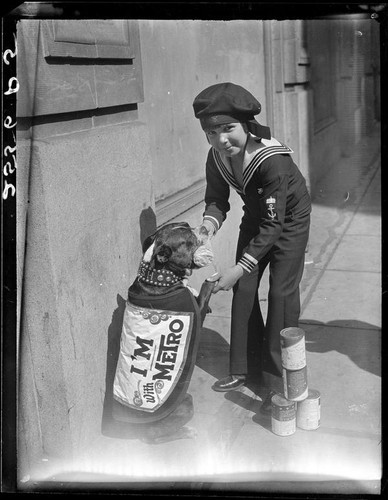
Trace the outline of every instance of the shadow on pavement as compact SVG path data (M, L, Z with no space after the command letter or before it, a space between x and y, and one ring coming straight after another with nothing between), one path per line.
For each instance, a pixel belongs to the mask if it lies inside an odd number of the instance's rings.
M348 356L358 367L377 376L381 376L381 332L378 326L355 320L337 320L325 323L314 320L304 319L299 326L305 331L306 351L320 353L335 351ZM217 332L208 328L203 328L197 358L196 365L217 379L224 377L229 373L229 343ZM261 393L256 392L261 398Z
M210 375L218 379L226 376L229 372L229 343L217 332L208 328L202 328L200 341L197 356L196 365Z
M210 375L218 379L226 376L229 372L229 343L217 332L208 328L203 328L197 358L196 365ZM242 409L253 413L252 421L268 430L271 430L271 421L270 416L260 413L260 409L262 402L266 395L266 391L257 383L252 382L248 382L241 389L224 393L224 398Z
M260 400L253 396L242 391L247 389L242 389L225 393L225 399L237 405L241 408L250 412L253 412L252 421L268 431L272 431L271 418L271 414L264 414L260 412L261 404L262 406L263 395L260 389L255 388L257 387L252 387L254 394L259 396ZM246 388L250 389L249 383Z
M301 327L305 331L306 351L308 352L323 353L331 351L336 351L347 356L360 368L377 376L381 376L381 336L380 329L376 326L368 323L352 320L338 320L326 323L306 319L301 322Z
M217 331L207 328L202 328L201 337L197 356L196 365L210 375L218 379L222 378L229 375L229 361L230 345ZM251 380L260 381L260 353L256 344L255 340L252 335L248 340L248 349L250 353L248 360L248 373Z

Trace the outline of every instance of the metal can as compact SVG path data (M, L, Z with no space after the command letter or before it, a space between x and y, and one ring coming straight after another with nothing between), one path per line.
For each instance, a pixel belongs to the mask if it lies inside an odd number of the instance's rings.
M307 398L308 393L307 370L307 366L305 366L301 369L297 370L288 370L283 367L283 377L284 395L286 399L293 401L301 401Z
M308 395L306 399L302 401L297 403L297 408L296 423L299 428L306 430L315 430L319 427L320 423L320 395L319 391L312 389L308 390Z
M289 401L280 395L277 394L272 397L271 402L271 418L272 432L277 435L282 436L288 436L293 434L296 430L296 403Z
M281 357L282 366L286 369L291 370L298 370L303 368L306 364L305 339L305 332L301 328L293 327L289 327L280 331Z

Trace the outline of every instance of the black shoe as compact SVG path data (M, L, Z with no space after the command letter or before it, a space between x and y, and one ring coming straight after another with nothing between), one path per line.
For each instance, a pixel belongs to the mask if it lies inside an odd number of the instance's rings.
M261 413L268 414L270 414L272 410L272 397L277 394L275 391L270 391L263 402L260 408Z
M244 385L246 381L245 375L230 375L216 382L212 387L213 390L219 392L225 392L238 389Z

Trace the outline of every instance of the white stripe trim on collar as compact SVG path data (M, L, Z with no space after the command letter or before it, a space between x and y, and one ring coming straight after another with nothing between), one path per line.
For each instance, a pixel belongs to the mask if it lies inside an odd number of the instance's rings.
M244 193L247 185L257 169L263 161L272 156L278 154L290 154L294 152L291 148L273 138L270 140L266 140L262 139L263 144L268 143L264 147L259 149L252 157L247 166L243 172L243 191L237 182L232 172L231 172L218 151L212 148L213 157L218 168L225 181L239 193Z

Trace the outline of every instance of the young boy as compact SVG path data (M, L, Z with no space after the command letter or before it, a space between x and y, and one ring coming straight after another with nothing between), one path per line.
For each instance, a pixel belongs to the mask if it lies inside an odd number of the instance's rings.
M205 210L202 224L212 237L220 229L230 208L228 200L231 187L236 190L242 198L244 205L237 246L236 265L221 273L214 291L233 289L230 348L230 374L213 385L214 391L229 391L239 388L251 379L257 382L257 375L268 394L261 408L264 413L271 411L271 398L273 394L282 392L282 375L280 341L280 331L287 327L297 327L300 313L300 298L299 285L303 274L305 251L309 234L311 203L304 178L291 158L292 149L271 137L270 128L260 125L253 117L261 112L261 105L252 94L239 85L227 82L213 85L205 89L194 99L193 108L211 146L206 163L206 177ZM260 309L258 291L262 274L269 264L269 286L267 319L265 327Z

